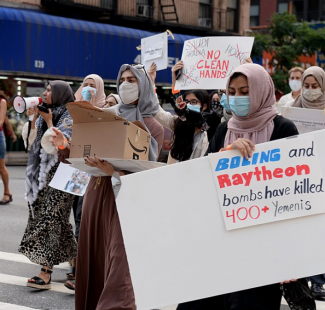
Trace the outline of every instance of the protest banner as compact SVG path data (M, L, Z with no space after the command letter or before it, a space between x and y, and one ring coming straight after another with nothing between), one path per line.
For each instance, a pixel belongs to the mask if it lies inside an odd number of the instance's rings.
M141 61L144 66L148 70L151 64L155 62L157 66L157 71L162 70L167 68L168 64L168 36L167 32L159 34L141 39Z
M305 277L325 273L325 247L322 246L325 232L325 213L270 222L266 224L245 227L241 229L227 230L225 226L209 158L204 157L164 167L121 177L122 186L117 199L117 204L137 307L140 310L155 309L165 306L270 284L289 279ZM321 158L325 156L324 131L318 131L281 141L277 139L277 143L287 143L289 148L310 147L310 143L304 146L306 135L314 142L314 155ZM312 208L325 204L323 199L313 202ZM325 174L325 164L321 161L320 171ZM315 171L311 170L310 179ZM275 205L271 209L274 214Z
M320 213L325 213L325 207L317 202L325 200L324 184L319 155L313 137L305 136L299 138L299 147L295 141L289 143L285 140L256 145L256 149L252 157L247 160L236 151L230 151L213 154L208 154L211 166L225 225L228 230L310 215Z
M175 89L225 89L228 78L234 69L245 62L250 55L254 41L254 37L204 37L185 41L183 49L182 58L184 65L181 76L176 82Z
M325 129L325 115L323 110L315 109L298 108L290 107L281 107L281 115L293 121L297 128L300 134L311 132L319 130Z
M60 163L60 164L54 176L49 185L50 186L56 189L79 196L83 196L87 188L91 175L87 173L77 169L75 169L67 164Z

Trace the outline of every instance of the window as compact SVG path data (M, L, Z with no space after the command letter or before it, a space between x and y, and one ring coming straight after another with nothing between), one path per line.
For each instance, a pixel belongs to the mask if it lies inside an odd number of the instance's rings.
M287 2L281 2L279 3L278 4L278 13L280 13L280 14L285 12L289 12L289 3Z
M309 0L308 3L308 13L307 20L310 21L318 21L320 19L321 13L322 12L319 12L320 5L319 0Z
M260 12L259 14L260 9L260 5L259 1L255 1L253 0L251 1L250 12L250 27L254 26L258 26L260 24L259 19Z
M227 29L228 31L237 32L238 30L238 0L227 0Z
M293 0L292 13L292 14L296 15L298 21L302 21L300 20L304 19L304 2L300 0L295 0L294 2Z
M200 0L199 9L199 13L198 26L207 28L211 28L212 26L212 9L211 0Z
M136 1L137 5L137 9L136 14L140 17L151 18L153 14L152 0L138 0Z

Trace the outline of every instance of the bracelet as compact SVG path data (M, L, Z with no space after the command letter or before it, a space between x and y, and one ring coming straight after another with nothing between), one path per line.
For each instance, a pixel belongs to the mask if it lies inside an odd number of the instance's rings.
M58 147L60 150L63 150L67 147L68 143L66 138L64 136L63 140L64 138L63 143L62 145Z
M231 145L229 145L231 144L227 145L226 150L231 150Z

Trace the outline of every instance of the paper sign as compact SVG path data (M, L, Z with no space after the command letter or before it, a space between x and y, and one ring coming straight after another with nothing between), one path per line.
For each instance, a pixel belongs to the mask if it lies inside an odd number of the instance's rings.
M67 164L60 163L60 164L54 176L49 185L54 188L71 194L79 196L83 196L86 190L91 177L91 175L82 171L75 169L71 167Z
M214 177L220 205L227 230L234 229L284 220L325 212L325 208L317 202L325 200L325 186L321 169L320 158L313 136L300 137L298 145L295 138L258 145L251 159L247 160L236 150L218 153L209 155L210 162Z
M246 58L250 57L254 39L253 37L204 37L185 41L183 49L182 58L184 65L181 76L176 82L175 89L225 89L228 78L234 69L238 66L245 63Z
M130 272L138 310L159 309L166 306L228 293L280 282L285 280L325 273L325 247L322 246L325 233L325 213L288 220L227 231L224 224L211 166L208 156L156 169L128 175L121 177L122 186L117 199L117 205ZM314 149L319 157L325 158L324 130L307 135L315 142ZM305 144L303 135L296 138L283 140L288 142L296 139L295 145L310 148L310 143ZM324 208L324 198L316 202ZM325 175L325 165L323 160L321 170ZM275 142L282 144L281 139Z
M155 62L157 66L157 70L162 70L167 68L168 64L168 36L166 32L160 34L141 39L141 62L146 66L144 67L148 70L151 64Z
M293 121L297 128L300 134L311 132L319 130L325 129L325 115L323 110L315 109L298 108L288 107L281 107L281 115Z

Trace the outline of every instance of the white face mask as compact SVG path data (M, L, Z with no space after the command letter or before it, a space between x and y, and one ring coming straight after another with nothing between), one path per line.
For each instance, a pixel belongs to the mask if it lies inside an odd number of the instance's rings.
M314 101L320 97L323 93L321 89L322 88L312 89L307 89L303 88L302 94L304 98L305 98L309 101Z
M302 82L299 80L290 80L289 83L289 85L292 91L296 91L295 92L300 90L302 86Z
M123 82L123 83L119 85L119 96L120 96L123 103L125 104L129 104L135 101L139 98L139 89L138 84L134 83L130 83L126 81Z

